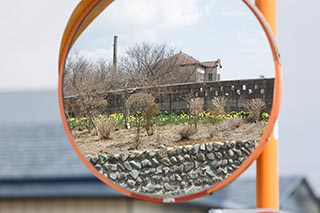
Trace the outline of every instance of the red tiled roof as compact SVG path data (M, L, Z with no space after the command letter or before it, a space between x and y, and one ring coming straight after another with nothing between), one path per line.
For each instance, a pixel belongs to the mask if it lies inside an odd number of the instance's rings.
M196 64L200 64L200 61L199 61L188 55L182 52L179 53L171 57L177 58L176 59L177 61L175 62L179 65L187 65Z
M201 66L202 65L205 67L215 67L218 63L218 61L208 61L204 62L201 62Z

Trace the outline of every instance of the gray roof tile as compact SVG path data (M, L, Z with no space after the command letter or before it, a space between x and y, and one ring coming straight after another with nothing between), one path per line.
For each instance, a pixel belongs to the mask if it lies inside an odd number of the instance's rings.
M0 125L0 160L1 164L0 169L0 179L40 178L53 177L68 177L87 176L91 175L87 168L82 164L80 160L76 155L72 148L61 124L59 123L42 123L44 124L21 125Z

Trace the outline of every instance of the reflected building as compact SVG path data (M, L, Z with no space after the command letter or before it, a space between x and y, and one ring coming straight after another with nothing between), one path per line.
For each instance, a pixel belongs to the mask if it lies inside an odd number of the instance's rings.
M211 61L207 61L201 62L193 57L181 51L173 56L169 59L174 59L174 60L179 68L177 69L177 73L182 74L188 73L190 75L189 79L184 82L194 82L198 83L203 82L212 82L220 81L220 71L222 67L220 59L215 60ZM179 82L178 80L177 83Z

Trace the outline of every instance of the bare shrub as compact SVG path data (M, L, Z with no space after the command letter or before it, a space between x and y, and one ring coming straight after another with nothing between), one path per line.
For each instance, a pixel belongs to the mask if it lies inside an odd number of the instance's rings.
M149 94L143 93L137 93L132 95L127 99L126 104L127 109L131 112L135 114L136 118L137 134L136 138L136 142L138 143L140 136L140 131L141 125L143 118L145 121L145 127L149 136L153 134L153 127L152 118L158 114L159 110L158 106L155 102L155 100L153 96Z
M87 119L87 121L86 128L92 133L94 133L95 123L95 119L104 109L107 105L107 100L102 97L101 97L94 93L85 93L87 94L82 94L78 96L76 100L68 99L64 99L64 104L66 115L68 118L72 117L77 118L81 118L83 117Z
M210 115L209 120L211 125L209 125L207 126L207 130L209 134L209 138L214 138L215 134L216 136L219 130L219 128L218 127L221 121L221 119L220 119L216 116L214 116Z
M179 128L178 133L180 137L181 142L183 140L189 140L191 136L192 136L197 133L197 129L196 128L191 126L192 125L184 125L180 130Z
M100 139L112 139L111 137L111 133L113 129L113 126L108 119L101 117L96 117L94 120L95 128L96 126L96 131Z
M146 109L151 105L156 102L155 101L154 97L152 95L141 92L132 95L127 99L126 104L128 108L131 112L137 113L138 112L142 113Z
M203 98L194 98L189 101L189 109L192 115L194 115L194 119L193 123L194 123L196 130L197 128L197 124L199 116L203 111L204 102Z
M190 106L190 112L194 115L199 115L203 110L204 102L203 98L193 98L195 99L191 99L189 102Z
M225 101L224 97L215 97L212 101L212 111L214 115L224 115L225 113Z
M159 109L158 105L154 102L153 102L142 112L142 116L145 120L145 122L144 126L146 130L148 135L150 136L154 134L153 124L152 122L152 118L159 113Z
M218 125L216 124L214 124L212 128L210 127L208 127L209 138L214 138L217 134L219 130Z
M252 99L247 103L246 107L249 113L248 120L250 122L257 122L259 121L260 115L262 111L266 106L265 102L264 102L260 99Z
M231 118L233 119L229 119L222 121L219 125L219 130L222 131L234 130L238 128L244 124L242 123L244 123L242 118Z

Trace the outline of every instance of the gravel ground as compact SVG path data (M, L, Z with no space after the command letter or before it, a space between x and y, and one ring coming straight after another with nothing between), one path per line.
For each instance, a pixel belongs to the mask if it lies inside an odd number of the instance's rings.
M155 134L149 137L143 129L141 133L138 150L149 150L172 146L177 146L191 144L200 144L214 141L225 142L233 140L259 140L263 129L266 123L261 122L257 123L245 123L233 130L227 129L223 129L215 127L211 124L200 124L198 127L198 132L188 140L181 141L178 133L181 128L183 128L183 125L173 125L159 126L155 127ZM96 156L100 153L118 154L132 152L135 146L134 139L136 130L134 129L129 130L123 129L111 132L112 139L108 140L102 140L97 136L92 136L88 131L74 132L76 143L84 155Z

